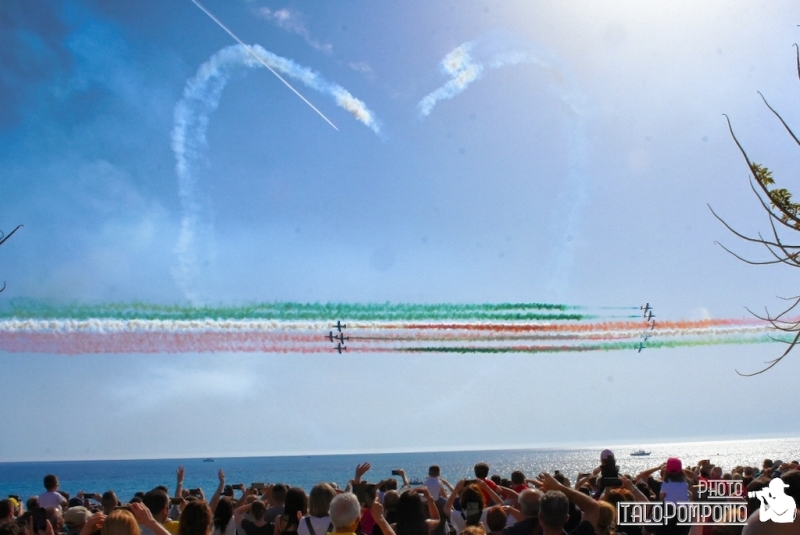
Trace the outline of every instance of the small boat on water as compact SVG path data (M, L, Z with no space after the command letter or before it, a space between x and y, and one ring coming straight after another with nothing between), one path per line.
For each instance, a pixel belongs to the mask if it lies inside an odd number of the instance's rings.
M424 482L418 478L414 477L409 481L409 485L415 486L416 485L420 485L424 484Z
M206 458L201 462L214 462L215 460L216 459L210 458Z
M647 452L643 450L640 449L630 454L632 456L649 456L651 452Z

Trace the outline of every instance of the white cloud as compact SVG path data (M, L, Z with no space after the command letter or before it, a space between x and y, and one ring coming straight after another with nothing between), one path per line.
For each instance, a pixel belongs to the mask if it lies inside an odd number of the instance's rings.
M233 400L244 401L257 387L257 376L244 367L238 369L198 362L195 366L185 365L183 359L175 359L175 363L152 367L124 376L120 376L107 387L106 395L121 406L134 411L149 410L185 400L195 399L201 392L204 399L217 398L228 401ZM218 364L222 358L216 354L212 360ZM148 384L146 396L142 390L142 384Z

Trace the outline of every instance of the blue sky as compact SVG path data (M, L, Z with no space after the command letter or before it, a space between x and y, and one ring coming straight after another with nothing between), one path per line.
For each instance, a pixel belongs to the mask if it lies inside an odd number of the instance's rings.
M205 5L246 42L316 73L328 86L286 78L339 128L335 130L267 70L237 59L214 63L236 43L191 2L12 1L0 5L0 229L26 226L0 248L0 276L9 285L0 302L27 297L61 303L127 302L231 304L274 300L372 302L553 302L592 306L634 306L649 301L663 319L747 317L746 308L780 307L776 296L794 295L792 269L746 267L714 244L715 239L756 257L712 217L707 203L743 232L769 231L722 115L727 113L753 158L774 170L780 185L792 188L797 149L757 96L758 89L795 126L798 84L793 45L797 40L796 7L792 2L650 1L279 2L262 0L205 1ZM170 355L76 356L0 354L5 376L0 402L17 413L0 436L0 460L235 455L270 453L595 445L700 438L797 436L800 430L785 408L800 402L791 378L798 362L791 357L765 376L743 380L733 369L751 370L780 353L777 344L556 356L440 356ZM183 104L192 122L187 184L176 168L176 114ZM338 104L332 86L344 89L373 114L372 129ZM441 62L460 49L469 60L448 72ZM427 95L446 94L448 81L458 88L429 108L419 107ZM74 414L85 420L76 437Z

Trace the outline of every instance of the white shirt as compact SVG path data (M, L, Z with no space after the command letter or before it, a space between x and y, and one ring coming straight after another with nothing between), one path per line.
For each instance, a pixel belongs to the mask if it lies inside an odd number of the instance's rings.
M436 500L440 497L443 486L441 482L439 477L428 476L424 482L424 484L428 489L430 493L434 500Z
M44 508L57 506L62 507L67 504L67 501L62 495L55 491L48 491L38 496L39 502L39 506Z
M319 517L307 516L300 520L297 531L298 535L311 535L307 523L306 518L310 519L311 524L314 531L315 535L326 535L331 524L330 516Z

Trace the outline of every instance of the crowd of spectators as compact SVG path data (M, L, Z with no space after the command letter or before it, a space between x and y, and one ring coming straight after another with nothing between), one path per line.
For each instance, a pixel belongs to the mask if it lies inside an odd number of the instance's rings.
M474 479L462 479L453 485L443 477L438 466L431 466L424 482L412 486L402 468L392 472L395 477L371 483L364 478L371 468L369 463L357 465L354 478L341 490L336 483L317 483L307 495L304 489L280 483L226 484L225 473L220 469L218 487L208 501L201 488L184 489L184 469L179 466L173 494L164 485L134 495L125 503L111 489L102 495L79 492L74 498L59 488L58 478L51 474L44 477L44 492L23 502L17 495L0 501L0 535L359 535L702 535L800 535L800 518L796 518L800 495L800 467L797 462L765 459L760 467L735 466L727 470L705 459L686 467L677 457L637 474L621 473L613 453L604 449L597 467L578 475L574 484L557 470L528 477L521 471L513 471L508 478L491 474L488 464L476 463ZM618 503L642 504L642 511L652 511L658 504L704 502L703 489L714 488L714 500L735 503L747 512L747 519L691 517L691 522L643 522L618 524Z

